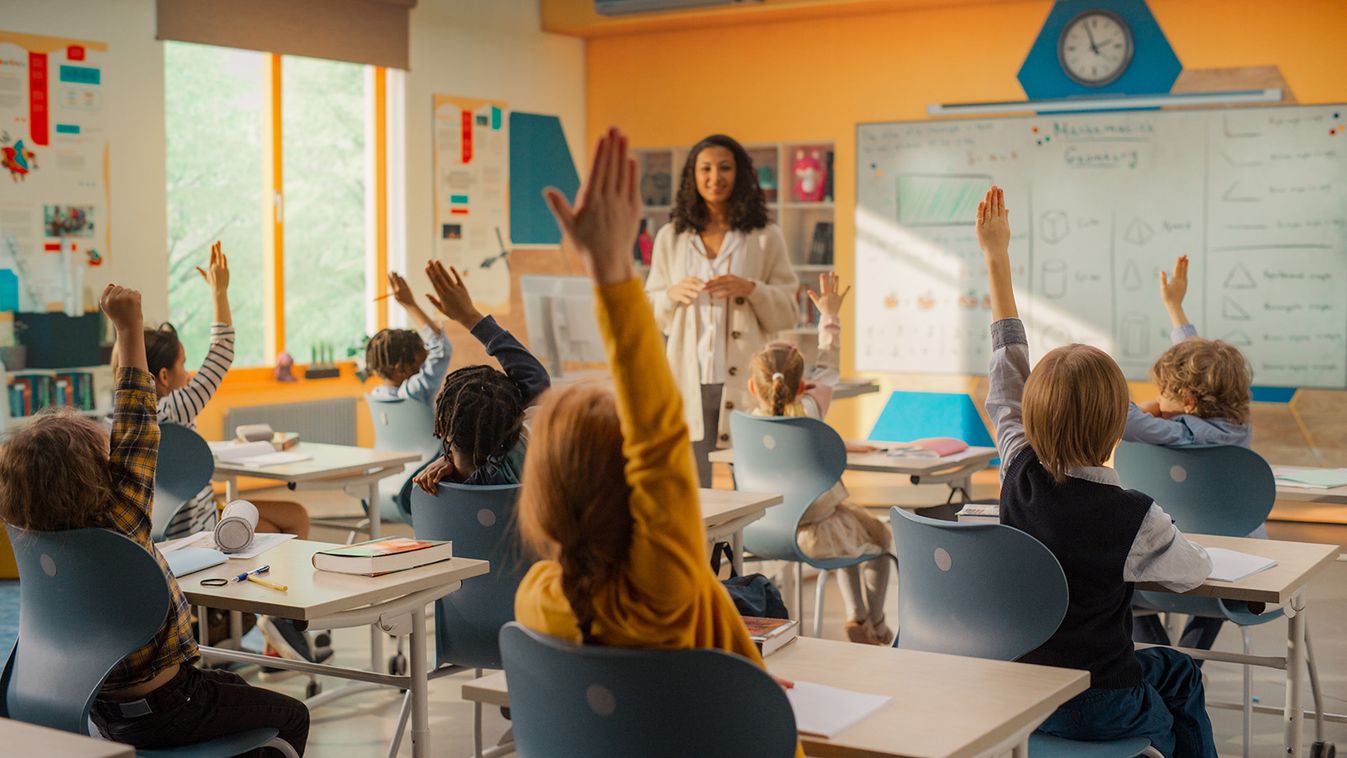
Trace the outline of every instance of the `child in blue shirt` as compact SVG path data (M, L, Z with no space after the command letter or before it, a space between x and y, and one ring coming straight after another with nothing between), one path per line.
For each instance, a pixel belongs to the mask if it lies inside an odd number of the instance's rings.
M406 310L420 332L404 329L384 329L375 334L366 345L366 367L385 381L370 393L377 400L413 400L430 407L450 364L452 347L437 324L421 309L405 279L395 272L389 272L388 277L394 300Z

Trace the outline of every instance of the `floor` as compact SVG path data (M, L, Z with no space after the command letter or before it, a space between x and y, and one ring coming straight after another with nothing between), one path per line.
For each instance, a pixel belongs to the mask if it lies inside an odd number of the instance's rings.
M317 758L384 755L396 724L401 698L397 692L364 693L320 708L314 714L308 755ZM1306 590L1327 711L1347 714L1347 632L1347 562L1338 562ZM458 696L468 673L432 682L430 712L435 756L471 756L473 707ZM353 511L352 501L340 494L282 491L275 493L247 493L252 496L303 500L314 516L337 515ZM1268 528L1273 538L1347 544L1347 528L1273 522ZM1208 699L1237 702L1241 694L1241 671L1234 665L1215 663L1207 665ZM1236 710L1211 709L1221 755L1241 755L1241 714ZM1253 756L1281 756L1281 717L1255 714ZM363 628L337 631L333 640L338 662L356 666L368 659L368 634ZM1285 697L1281 672L1255 669L1253 690L1256 702L1279 707ZM1271 655L1283 652L1287 621L1279 620L1254 628L1254 651ZM826 592L825 637L841 639L843 622L839 594L834 583ZM485 709L484 720L487 745L494 744L509 725L496 709ZM267 681L262 684L302 698L306 680L286 674L287 679ZM897 494L921 502L937 502L945 496L936 488L903 487ZM1226 626L1215 647L1233 651L1240 649L1239 632ZM1347 724L1328 724L1326 738L1347 749ZM974 497L994 497L995 477L977 480ZM345 540L345 532L318 527L312 538L323 540ZM813 587L806 587L806 618L812 618ZM896 616L896 581L888 604L890 616ZM386 526L385 533L409 533L404 526ZM398 755L411 755L409 739L404 742ZM1307 741L1313 739L1313 721L1306 724ZM337 680L323 680L326 688L342 686ZM1307 686L1304 701L1311 703Z

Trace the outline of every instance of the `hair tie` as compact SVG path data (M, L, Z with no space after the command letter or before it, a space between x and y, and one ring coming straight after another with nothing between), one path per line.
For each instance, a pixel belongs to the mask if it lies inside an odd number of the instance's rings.
M784 381L784 374L780 372L774 372L771 377L773 381Z

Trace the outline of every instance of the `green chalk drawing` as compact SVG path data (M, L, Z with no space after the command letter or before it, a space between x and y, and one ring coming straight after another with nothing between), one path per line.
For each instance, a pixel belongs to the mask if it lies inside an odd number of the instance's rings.
M942 225L973 225L978 204L992 183L992 177L988 175L917 175L909 174L897 176L897 219L899 223L911 226Z

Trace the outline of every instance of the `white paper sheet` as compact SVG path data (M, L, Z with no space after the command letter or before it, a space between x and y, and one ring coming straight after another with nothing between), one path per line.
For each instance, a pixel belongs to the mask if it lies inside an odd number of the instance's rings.
M280 465L310 460L311 456L302 453L290 452L272 452L265 454L252 456L239 461L242 465L253 467L262 467ZM261 443L269 446L271 443Z
M1209 547L1205 549L1212 560L1213 568L1208 578L1217 581L1234 582L1277 566L1277 560L1217 547Z
M832 738L879 710L891 701L890 697L857 692L813 683L796 681L795 686L786 691L796 717L798 732Z

